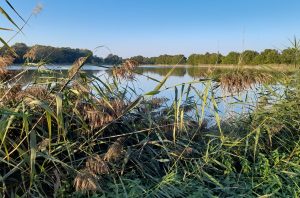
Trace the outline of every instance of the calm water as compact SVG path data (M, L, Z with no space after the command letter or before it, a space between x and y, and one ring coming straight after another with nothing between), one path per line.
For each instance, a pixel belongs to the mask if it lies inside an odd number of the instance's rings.
M214 94L217 99L218 110L223 119L226 119L247 112L255 107L264 89L259 85L253 85L250 89L246 90L241 93L236 95L232 95L221 90L221 88L215 88ZM198 94L203 94L206 86L198 81L203 78L205 73L209 70L208 68L186 67L178 67L168 79L164 86L162 88L163 91L154 97L165 97L169 99L169 103L175 99L175 85L177 85L178 93L181 93L182 84L185 83L184 90L186 91L189 83L193 82L192 85L198 92ZM157 81L161 81L171 68L171 66L141 66L135 71L141 75L137 74L133 80L121 82L122 86L124 87L128 86L136 90L136 94L131 95L133 100L138 95L151 91L156 87L158 83ZM42 79L43 75L48 76L44 71L40 72L36 71L37 67L25 67L29 69L19 81L23 84L29 84ZM99 77L104 81L110 78L111 74L107 69L95 66L84 66L82 70L89 75L94 75ZM59 74L66 74L66 73L70 66L66 65L67 66L45 66L49 69L54 70ZM215 111L210 100L209 99L205 112L206 117L214 116ZM195 97L199 101L198 105L200 109L202 100L200 100L193 88L189 96ZM10 66L9 70L22 70L23 66ZM227 70L221 69L217 69L213 72L223 73ZM38 72L39 74L39 78L34 77ZM212 87L216 86L216 84L212 83ZM183 100L185 99L185 95L183 95Z

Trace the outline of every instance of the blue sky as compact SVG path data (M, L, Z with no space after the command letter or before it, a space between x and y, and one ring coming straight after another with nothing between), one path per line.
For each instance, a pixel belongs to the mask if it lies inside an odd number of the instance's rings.
M24 18L28 16L37 3L43 4L43 10L38 16L31 19L28 26L24 29L25 35L20 34L12 42L24 42L29 45L39 44L93 49L100 45L105 45L114 53L123 57L127 57L136 55L155 56L162 54L185 54L221 51L224 55L230 51L240 51L247 49L261 50L267 48L275 48L282 49L289 44L288 39L295 35L300 37L300 0L294 0L39 0L11 0L11 2ZM103 48L95 53L100 56L106 55L110 52ZM7 39L11 35L1 32L1 36ZM3 17L0 26L8 26ZM3 1L0 6L7 7Z

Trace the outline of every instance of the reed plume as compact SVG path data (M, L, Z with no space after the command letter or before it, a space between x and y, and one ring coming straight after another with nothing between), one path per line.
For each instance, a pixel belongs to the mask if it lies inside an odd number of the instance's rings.
M99 178L98 176L93 173L88 169L81 169L75 178L73 183L76 190L77 191L83 192L86 193L92 191L90 192L102 191L102 190L98 182Z
M133 70L138 66L138 62L133 60L127 60L119 67L114 67L112 72L115 77L119 79L133 79L134 75Z
M104 157L104 161L105 160L109 162L113 162L117 161L122 157L124 149L123 151L123 144L125 140L125 138L123 137L120 138L118 138L109 148Z
M96 155L89 157L86 162L86 168L89 170L93 173L99 175L108 174L109 172L109 168L107 164L99 155Z
M231 72L221 75L220 79L220 83L223 91L234 94L239 93L245 90L250 89L253 85L266 83L267 82L271 80L271 76L268 74L255 72L237 71L235 72Z

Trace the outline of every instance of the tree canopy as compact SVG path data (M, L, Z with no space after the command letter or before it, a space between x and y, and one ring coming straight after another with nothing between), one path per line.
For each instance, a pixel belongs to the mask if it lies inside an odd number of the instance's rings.
M56 64L70 64L77 60L78 58L86 56L92 54L92 56L88 59L87 64L100 65L105 64L109 65L113 65L122 63L122 58L116 55L110 54L105 58L103 58L93 55L93 52L87 49L74 49L67 47L56 47L39 45L35 45L30 47L23 43L17 43L10 47L15 51L18 56L13 63L20 64L24 63L29 56L28 54L30 53L30 58L34 60L31 61L37 62L42 61L47 63ZM4 54L6 51L5 47L3 47L0 52L0 54Z
M140 64L174 65L178 64L199 65L203 65L207 64L212 65L218 64L231 65L249 65L272 64L299 64L300 62L299 50L292 48L288 48L282 51L279 51L275 49L266 49L262 52L258 52L253 50L246 50L241 53L232 51L225 55L217 53L191 54L188 58L181 54L175 55L169 55L165 54L157 57L145 57L140 55L129 58L136 61ZM38 62L41 61L54 64L70 64L79 58L94 53L87 49L74 49L67 47L56 47L39 45L29 46L23 43L15 43L12 47L18 56L13 63L18 64L22 64L30 57L34 57L34 61ZM88 59L87 64L98 65L117 65L123 63L123 58L113 54L110 54L104 58L93 55ZM0 52L3 56L6 50L4 46ZM30 51L30 56L27 55Z

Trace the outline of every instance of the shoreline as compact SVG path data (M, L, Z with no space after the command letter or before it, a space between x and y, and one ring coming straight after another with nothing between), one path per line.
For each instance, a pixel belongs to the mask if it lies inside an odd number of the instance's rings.
M225 69L234 69L239 68L252 69L263 70L267 69L286 70L297 70L297 68L293 65L278 64L280 65L273 64L257 65L242 65L244 66L238 65L212 65L206 64L208 65L203 64L199 65L189 65L185 64L175 65L157 64L149 65L144 64L146 65L141 65L138 67L170 67L170 68L174 66L179 67L185 67L187 68L191 67L198 68L215 68L220 69L224 68Z

